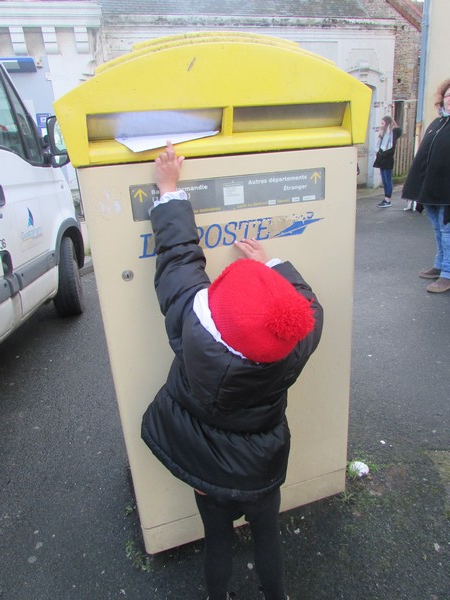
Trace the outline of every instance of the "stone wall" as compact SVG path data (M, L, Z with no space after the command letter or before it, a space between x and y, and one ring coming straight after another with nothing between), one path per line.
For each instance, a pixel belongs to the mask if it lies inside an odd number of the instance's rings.
M403 17L385 0L361 0L361 2L371 17L385 18L394 19L396 23L396 39L394 65L393 92L393 100L408 100L417 98L418 90L420 47L420 32Z

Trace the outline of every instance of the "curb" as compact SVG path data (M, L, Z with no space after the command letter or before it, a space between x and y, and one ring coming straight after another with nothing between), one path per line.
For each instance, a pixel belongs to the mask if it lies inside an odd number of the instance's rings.
M384 191L382 185L374 188L369 188L365 187L357 188L357 200L369 198L376 198L380 196L384 196ZM403 184L393 184L393 195L397 193L401 193L402 187L403 189Z
M94 270L92 259L90 256L86 256L84 265L80 270L80 275L83 276L93 272Z

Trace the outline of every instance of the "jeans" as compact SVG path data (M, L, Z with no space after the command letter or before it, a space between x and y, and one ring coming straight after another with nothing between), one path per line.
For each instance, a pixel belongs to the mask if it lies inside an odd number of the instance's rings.
M440 277L446 278L450 279L450 223L443 225L444 210L445 206L431 205L425 205L427 214L432 224L435 234L437 249L437 253L435 258L434 267L435 268L441 271Z
M385 197L389 199L391 198L393 189L392 174L392 170L390 169L380 169L380 171L382 182L384 189Z
M233 521L244 515L249 524L254 544L255 566L263 589L265 600L284 600L286 597L284 589L284 571L279 521L280 493L279 488L256 503L228 502L217 500L210 496L206 496L195 493L195 497L205 531L204 566L206 585L210 600L225 600L227 593L227 588L232 569L232 549L234 534Z

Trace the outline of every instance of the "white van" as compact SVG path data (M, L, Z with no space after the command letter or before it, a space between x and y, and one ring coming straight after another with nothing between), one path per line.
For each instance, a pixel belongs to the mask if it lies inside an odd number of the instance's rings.
M71 192L60 167L67 163L69 157L56 157L46 148L36 125L14 87L4 67L0 64L0 300L0 342L22 323L42 304L52 299L58 314L62 317L80 315L83 311L83 297L79 270L84 264L84 248L81 230L75 211Z

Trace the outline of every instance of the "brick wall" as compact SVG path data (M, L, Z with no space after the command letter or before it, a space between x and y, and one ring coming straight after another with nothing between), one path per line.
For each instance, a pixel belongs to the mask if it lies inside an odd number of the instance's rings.
M420 32L403 17L385 0L361 0L361 3L371 17L396 19L396 39L394 65L393 100L408 100L417 98L418 90L420 46Z

